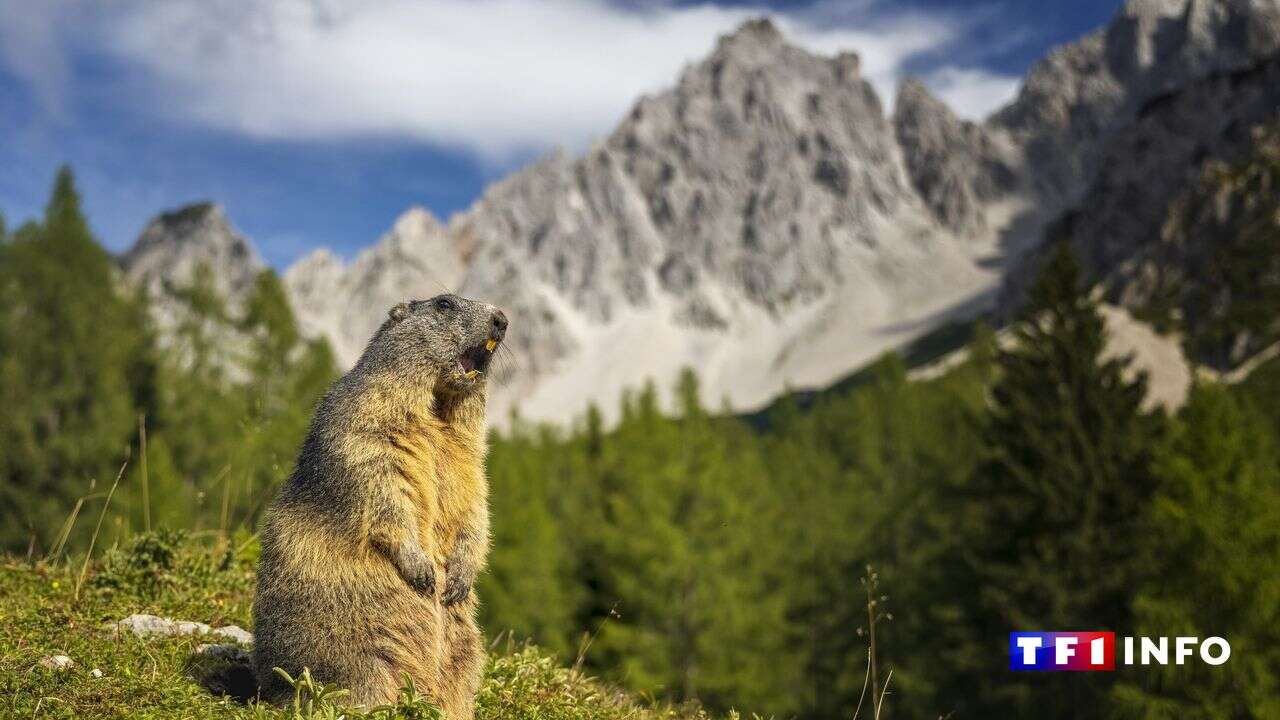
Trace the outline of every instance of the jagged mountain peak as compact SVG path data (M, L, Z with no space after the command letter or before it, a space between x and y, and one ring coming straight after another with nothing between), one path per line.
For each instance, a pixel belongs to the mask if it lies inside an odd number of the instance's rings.
M820 58L839 74L841 78L853 80L860 77L861 61L856 49L843 50L832 57L818 56L792 43L774 21L767 17L759 17L744 22L733 31L720 36L712 53L696 65L706 66L718 71L730 66L743 71L758 69L778 60L813 58Z
M435 233L441 233L445 228L432 213L424 207L415 205L403 212L394 222L392 231L398 234L424 236Z
M939 224L960 236L969 237L981 235L988 230L986 204L1015 189L1020 171L1015 152L1000 142L984 127L961 119L942 101L934 96L920 80L909 77L899 85L892 121L907 173L921 198Z
M1054 49L1031 69L1016 99L992 117L989 126L1010 132L1025 149L1028 162L1035 168L1040 199L1048 207L1064 208L1079 200L1100 161L1097 151L1103 138L1133 119L1148 101L1212 73L1243 69L1280 50L1280 0L1130 0L1107 25L1076 41Z
M942 100L934 95L923 81L916 77L910 76L903 79L898 86L894 104L894 123L903 118L922 114L943 119L949 124L960 125L961 121L952 109Z
M720 36L712 53L704 62L721 66L731 64L744 68L751 68L767 62L792 49L784 35L772 20L766 17L760 17L745 22L733 31Z
M147 225L134 245L121 259L126 278L135 285L144 287L154 297L191 283L198 268L207 267L217 290L233 302L241 300L253 285L257 275L265 266L252 244L230 223L222 206L211 202L199 202L160 214Z
M829 58L797 47L768 19L751 21L719 39L706 58L687 65L671 87L639 99L618 126L578 157L558 149L488 187L473 205L442 224L423 208L409 208L375 244L347 263L328 252L313 253L287 270L285 282L304 331L330 338L341 361L350 365L393 303L451 290L497 303L511 316L509 376L492 391L491 417L502 423L513 406L533 420L567 421L594 401L609 417L622 390L652 380L665 388L685 366L698 370L706 403L744 409L766 402L787 387L823 386L878 354L954 318L988 308L1010 259L1039 236L1046 222L1077 198L1097 171L1103 144L1158 94L1201 73L1232 68L1273 41L1271 18L1280 0L1132 0L1109 25L1054 51L1032 70L1015 100L982 124L962 120L918 79L902 82L891 118L851 52Z
M319 247L301 257L290 266L290 270L294 271L313 268L342 267L343 260L327 247Z
M1180 14L1188 4L1188 0L1126 0L1119 11L1118 15L1133 18L1149 18L1172 17Z
M127 255L132 255L144 252L157 245L168 243L185 243L194 242L200 239L219 239L233 242L233 234L222 205L208 201L201 201L163 212L151 220ZM213 235L201 238L196 232L203 228L211 228L221 231Z
M424 208L415 206L401 214L377 243L361 252L349 265L329 253L309 255L286 271L284 281L291 294L301 326L308 334L325 336L330 339L341 362L352 365L363 350L366 341L391 306L407 299L425 298L456 289L466 266L459 245L435 217Z

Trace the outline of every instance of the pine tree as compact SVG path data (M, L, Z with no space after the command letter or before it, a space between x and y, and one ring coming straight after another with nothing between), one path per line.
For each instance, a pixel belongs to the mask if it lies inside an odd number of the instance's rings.
M849 393L821 398L804 414L790 400L779 404L768 445L770 475L784 509L778 541L788 548L788 618L796 633L791 642L804 652L804 717L840 717L853 712L867 677L867 598L860 581L869 564L879 572L882 593L891 597L879 607L894 619L877 624L879 680L892 668L897 711L929 693L934 671L931 655L913 656L915 642L939 633L938 618L930 614L949 598L930 598L923 592L920 569L949 547L949 514L938 506L937 495L970 470L978 439L970 418L982 401L990 369L983 358L990 339L979 336L973 359L942 379L911 382L903 358L891 353L861 373L864 381ZM930 708L910 706L922 715Z
M337 375L336 361L326 341L303 338L279 276L269 269L260 273L242 306L233 307L218 292L209 266L196 266L190 285L173 290L181 308L171 336L162 373L164 390L159 415L152 420L153 448L167 452L171 462L158 464L150 483L168 488L170 495L187 495L190 500L174 500L174 506L195 508L187 521L197 529L211 527L225 533L238 525L251 525L278 483L288 474L317 400Z
M291 470L294 459L304 437L316 402L337 376L337 368L326 341L305 341L300 332L285 289L274 271L267 269L259 274L245 304L244 314L236 329L249 336L249 348L243 364L247 379L238 389L244 396L245 416L241 419L239 436L229 455L231 467L228 477L238 491L234 503L228 502L239 519L252 526L254 513Z
M952 566L940 576L965 595L958 612L972 635L967 642L951 638L941 657L953 668L955 684L939 691L958 708L980 707L1018 717L1075 717L1102 704L1109 678L1097 673L1086 677L1008 675L1000 643L1010 631L1129 628L1131 592L1145 576L1139 554L1140 522L1156 484L1150 462L1161 432L1158 418L1144 413L1145 376L1128 379L1127 358L1104 358L1105 328L1095 304L1081 286L1079 268L1065 243L1048 260L1030 294L1024 320L1017 327L1013 349L998 352L998 374L983 429L985 456L955 504L960 546L942 564Z
M681 416L676 422L661 417L652 385L642 392L604 448L605 473L614 477L608 500L609 520L600 530L606 597L615 600L618 616L608 622L592 650L593 658L629 685L679 699L698 699L714 708L741 707L784 715L795 706L789 689L795 686L796 661L787 648L783 598L776 583L774 546L763 535L773 527L762 461L738 428L723 429L698 405L696 380L686 372L678 392Z
M228 370L237 359L228 340L232 320L229 308L216 289L212 270L206 263L195 266L189 285L172 290L179 311L158 370L160 394L157 411L146 416L148 432L148 484L155 489L149 497L156 518L170 514L159 505L166 503L176 512L186 509L184 528L198 530L217 526L221 519L221 490L229 490L242 477L231 475L248 411L246 392L236 392ZM141 505L141 463L137 463L128 486L132 528L142 528L145 511Z
M1202 386L1194 388L1176 424L1171 444L1158 458L1157 469L1164 483L1143 523L1155 572L1141 587L1135 601L1135 635L1161 636L1224 637L1231 643L1231 657L1224 666L1212 667L1197 663L1150 668L1140 675L1130 675L1114 694L1119 708L1126 716L1194 718L1280 718L1280 455L1265 418L1234 399L1224 387Z
M122 290L110 257L93 238L83 213L70 169L60 168L41 224L28 223L0 251L0 392L7 405L0 417L0 488L0 545L12 549L47 548L78 497L88 494L91 483L109 484L131 450L138 416L155 397L144 307ZM86 530L78 526L73 539Z
M581 528L575 519L562 514L564 496L582 476L574 469L580 456L573 445L548 428L530 428L517 418L506 435L493 438L488 463L494 549L480 591L484 626L491 635L509 632L515 641L529 639L571 661L580 588L573 584L572 547L565 536Z

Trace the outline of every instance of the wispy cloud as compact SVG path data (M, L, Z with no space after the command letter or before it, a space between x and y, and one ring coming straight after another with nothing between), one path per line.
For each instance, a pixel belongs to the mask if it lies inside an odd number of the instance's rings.
M963 18L896 11L883 3L829 4L790 14L742 7L648 5L642 10L625 9L601 0L369 0L357 4L314 0L169 0L162 2L123 0L111 4L54 0L37 12L38 3L2 0L6 17L23 17L31 27L4 30L3 59L14 73L31 84L50 111L61 112L76 88L66 57L75 50L99 54L127 69L119 95L172 120L268 139L321 139L386 135L466 148L490 159L558 144L580 148L615 124L638 95L670 85L683 65L708 53L716 37L755 15L771 14L793 41L816 52L858 51L865 72L888 103L903 67L911 58L940 52L963 41ZM964 115L980 116L1008 97L1014 80L962 68L944 68L926 79ZM79 20L88 6L93 8L91 24Z

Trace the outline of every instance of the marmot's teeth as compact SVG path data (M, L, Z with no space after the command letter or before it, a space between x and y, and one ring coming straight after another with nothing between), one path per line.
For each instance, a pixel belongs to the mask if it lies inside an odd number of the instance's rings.
M475 377L478 373L478 371L473 369L469 371L465 374L466 379L471 379Z
M491 339L486 342L485 347L486 351L493 352L497 345L497 341L492 339Z

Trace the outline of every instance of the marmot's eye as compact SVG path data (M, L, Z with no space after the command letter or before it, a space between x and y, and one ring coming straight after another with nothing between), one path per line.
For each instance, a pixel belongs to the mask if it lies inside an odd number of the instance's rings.
M445 297L439 297L434 302L435 306L438 310L447 311L456 309L456 303L451 298Z

